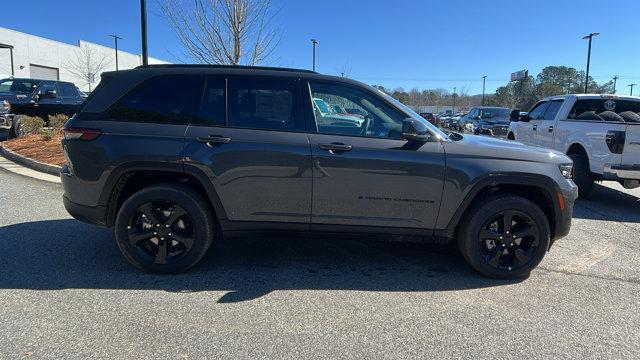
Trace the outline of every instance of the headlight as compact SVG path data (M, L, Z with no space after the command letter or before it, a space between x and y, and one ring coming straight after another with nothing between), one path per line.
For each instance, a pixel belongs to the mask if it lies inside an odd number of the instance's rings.
M559 169L563 177L570 179L572 178L572 172L573 164L571 163L567 163L565 164L561 164L559 165Z
M5 99L2 103L2 108L1 106L0 110L3 110L5 112L9 112L11 107L9 102L6 100Z

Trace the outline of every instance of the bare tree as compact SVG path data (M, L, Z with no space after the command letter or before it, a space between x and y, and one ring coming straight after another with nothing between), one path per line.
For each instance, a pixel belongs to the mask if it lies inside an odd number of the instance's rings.
M342 67L338 69L339 72L341 77L343 77L350 78L352 69L352 67L350 66L348 61L346 61Z
M271 0L191 0L189 6L184 6L181 0L157 0L163 15L174 30L187 53L195 62L209 64L240 65L256 65L267 59L273 53L281 38L281 32L271 24L275 14Z
M73 56L69 58L66 65L66 69L75 76L83 80L89 87L89 91L93 90L91 85L95 83L97 77L110 66L110 60L108 55L103 52L98 52L91 48L90 46L81 44L79 48L75 52Z

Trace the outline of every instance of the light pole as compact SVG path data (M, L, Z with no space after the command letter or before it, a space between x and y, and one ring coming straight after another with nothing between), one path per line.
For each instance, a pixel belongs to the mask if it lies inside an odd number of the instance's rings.
M585 88L585 93L588 93L588 86L589 74L590 62L591 50L592 38L595 36L599 35L601 33L590 33L590 34L583 37L583 39L589 39L588 50L587 65L586 69Z
M482 103L481 103L483 107L485 104L485 83L487 75L486 77L486 75L482 77L483 81L482 99Z
M146 4L146 0L140 0L141 14L141 21L142 53L142 65L147 67L148 63L148 57L147 34L147 27Z
M626 85L630 87L630 96L633 96L633 87L637 85L638 84L633 83L635 84L632 84Z
M616 87L617 79L619 79L619 76L618 75L614 75L613 80L614 81L613 86L613 94L616 94Z
M114 38L115 46L115 66L117 72L119 70L118 63L118 40L124 39L115 34L111 35L109 35L109 36Z
M454 90L453 93L453 102L452 111L452 115L455 114L455 106L456 90L458 88L454 87L453 90Z
M311 39L312 44L313 48L313 53L312 68L314 72L316 68L316 48L317 40L315 39Z

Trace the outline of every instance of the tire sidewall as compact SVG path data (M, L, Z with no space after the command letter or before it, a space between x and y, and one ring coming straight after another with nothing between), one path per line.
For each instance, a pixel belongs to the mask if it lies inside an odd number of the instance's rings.
M489 199L479 206L473 209L473 212L464 226L459 241L459 246L462 254L472 267L484 275L495 278L504 279L516 279L526 277L543 259L550 245L550 229L548 221L545 215L539 207L529 200L523 198L510 196L508 197L497 197ZM526 266L515 270L507 270L497 269L487 264L482 255L479 239L479 234L483 226L493 217L499 213L507 210L514 210L522 212L529 216L536 223L538 230L538 239L539 243L532 259Z
M117 245L127 260L137 267L143 270L156 273L175 273L184 271L192 267L203 257L210 245L215 234L215 224L213 216L201 197L187 187L172 185L165 186L155 186L144 189L134 194L123 203L117 215L115 223L115 232ZM137 209L146 202L168 202L178 205L183 208L191 219L195 232L194 244L187 254L177 261L169 264L161 265L145 262L138 256L135 248L129 243L127 227L130 218Z

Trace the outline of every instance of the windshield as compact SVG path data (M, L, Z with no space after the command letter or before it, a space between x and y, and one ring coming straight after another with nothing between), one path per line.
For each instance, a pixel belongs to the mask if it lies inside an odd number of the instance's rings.
M386 99L391 102L402 110L413 119L421 122L430 129L430 131L441 139L446 139L448 138L447 134L446 134L432 124L417 113L412 109L389 95L379 90L374 88L374 89Z
M39 83L39 81L30 79L5 79L0 81L0 92L9 92L21 94L31 94L36 87Z

